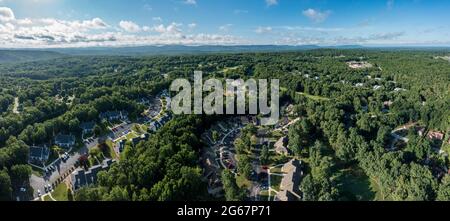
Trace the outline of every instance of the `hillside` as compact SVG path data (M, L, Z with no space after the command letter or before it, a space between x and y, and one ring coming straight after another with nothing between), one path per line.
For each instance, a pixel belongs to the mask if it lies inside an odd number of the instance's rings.
M56 52L47 51L31 50L0 50L0 64L9 63L25 62L30 61L46 60L49 59L58 58L64 56L63 54Z

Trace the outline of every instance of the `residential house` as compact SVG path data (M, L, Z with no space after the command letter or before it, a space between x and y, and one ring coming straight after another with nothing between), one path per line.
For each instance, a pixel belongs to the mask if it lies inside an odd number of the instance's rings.
M163 115L157 122L162 126L166 124L171 118L171 117L170 115L166 113L166 114Z
M130 139L130 143L131 142L133 146L138 144L142 141L148 141L148 140L150 136L149 134L142 134L141 136L133 138Z
M30 147L29 158L29 162L31 163L35 162L42 163L46 162L49 158L50 152L49 148L48 148L45 146L32 146Z
M249 118L246 116L241 116L240 119L243 125L245 125L249 124Z
M274 144L275 150L276 153L282 155L290 155L290 151L287 146L288 146L288 137L286 136L281 138Z
M84 122L80 124L80 128L81 128L83 133L85 133L83 134L92 133L96 124L95 123L95 122L90 121L92 122Z
M76 191L82 187L92 185L96 183L98 174L101 171L105 171L109 170L110 166L115 162L115 160L107 159L102 162L102 164L94 166L90 168L86 171L83 169L78 169L74 171L71 175L70 182L72 191Z
M99 115L100 119L109 121L124 120L128 119L128 113L125 111L107 111L109 112L104 112Z
M444 134L440 132L436 131L430 131L427 136L429 139L433 140L437 140L442 141L444 138Z
M60 147L63 148L68 149L75 145L75 137L72 135L68 135L60 134L55 137L55 144Z
M282 173L286 173L281 181L280 190L276 197L277 200L280 201L300 199L300 187L301 177L303 176L303 172L301 167L302 165L301 161L294 159L286 163L282 168ZM290 196L293 195L294 197Z
M299 199L295 196L295 195L290 192L286 190L283 190L278 192L275 198L275 201L294 201Z
M126 140L120 140L117 145L117 149L119 152L119 153L123 152L125 148Z

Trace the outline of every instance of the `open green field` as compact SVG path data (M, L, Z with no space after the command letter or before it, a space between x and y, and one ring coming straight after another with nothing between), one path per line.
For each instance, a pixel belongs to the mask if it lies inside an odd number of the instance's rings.
M242 187L246 188L250 188L251 186L251 182L243 176L239 175L237 176L236 177L236 182L238 186L242 188Z
M316 101L328 101L332 99L329 98L320 96L312 95L301 92L297 92L297 93L306 97L309 99Z
M53 198L58 201L68 201L68 189L66 184L64 183L62 183L58 185L52 193Z
M118 159L118 157L115 151L114 150L114 144L111 140L107 140L106 143L108 147L108 153L104 155L110 155L105 157L107 157L113 159Z
M270 178L271 184L271 188L277 191L281 190L280 189L281 182L283 177L281 176L275 175L271 175Z
M374 200L376 198L377 190L371 185L371 181L369 177L358 167L353 167L341 170L343 175L341 178L342 185L342 189L346 198L346 200L368 201Z
M54 201L49 197L51 196L47 195L43 197L43 200L46 201Z

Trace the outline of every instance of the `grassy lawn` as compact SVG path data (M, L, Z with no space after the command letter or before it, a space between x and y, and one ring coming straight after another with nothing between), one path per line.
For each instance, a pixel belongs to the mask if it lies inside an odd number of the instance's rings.
M312 95L301 92L297 92L297 93L306 97L312 100L317 101L328 101L331 99L329 98L320 96Z
M270 169L270 172L273 173L282 174L283 173L281 169L281 167L277 167Z
M268 201L269 195L269 191L267 190L262 190L261 192L260 190L259 199L261 201Z
M114 150L114 144L111 140L107 140L106 143L108 147L108 151L109 149L108 153L105 153L105 156L112 159L118 159L118 157L115 151ZM109 156L106 156L107 155Z
M134 131L132 131L132 132L126 135L126 139L129 140L133 138L138 137Z
M46 201L54 201L49 197L51 196L47 195L43 197L43 200Z
M58 201L68 201L68 196L67 198L68 190L67 185L64 183L62 183L58 185L52 193L53 198Z
M278 139L284 136L284 134L280 131L272 131L271 134L272 138L274 138Z
M34 175L39 177L43 177L44 174L43 171L34 167L30 167L32 168L32 174L34 174Z
M270 177L271 184L271 188L277 191L281 190L280 189L281 182L283 177L282 176L272 175Z
M374 189L371 184L371 180L360 168L356 167L353 167L341 170L342 174L343 174L341 182L342 182L342 187L344 195L347 197L347 200L368 201L373 201L376 197L376 193L379 192Z
M243 187L246 188L250 188L251 186L251 182L243 176L239 175L237 176L236 177L236 181L237 185L241 188Z

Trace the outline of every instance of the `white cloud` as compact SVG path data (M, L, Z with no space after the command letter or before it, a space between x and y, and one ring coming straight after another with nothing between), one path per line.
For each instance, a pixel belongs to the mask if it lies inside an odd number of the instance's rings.
M141 31L141 27L135 23L131 21L120 21L119 26L124 30L128 32L139 32Z
M337 32L345 30L342 28L328 28L314 27L296 26L284 26L280 27L282 28L289 31L300 31L317 32Z
M15 17L13 12L10 8L4 7L0 7L0 22L9 22L7 21L15 20Z
M259 34L268 33L272 32L272 27L259 27L254 31Z
M278 4L278 0L265 0L267 6L273 6Z
M323 12L319 10L315 10L315 9L310 8L304 11L301 13L309 19L313 21L313 22L320 23L324 21L328 18L331 13L331 11L325 11Z
M183 25L180 23L173 22L167 25L162 24L153 26L140 26L132 21L123 20L119 24L121 30L109 25L100 18L94 18L90 20L62 20L51 18L15 18L12 10L8 8L1 8L0 36L1 48L38 48L61 47L80 47L103 46L128 46L151 45L177 44L194 45L204 45L219 44L223 45L238 44L244 44L246 40L229 35L204 33L196 34L185 34L182 29ZM188 31L196 27L195 22L187 25ZM138 33L139 32L148 32L146 33Z
M172 35L176 35L181 34L182 30L181 29L182 24L173 22L169 25L166 26L162 24L155 26L153 26L153 28L151 30L158 33L167 35L171 34Z
M79 27L82 27L90 29L103 29L109 26L101 19L99 18L94 18L94 19L81 22L76 24L81 26Z
M197 4L196 0L185 0L184 3L190 5L196 5Z

